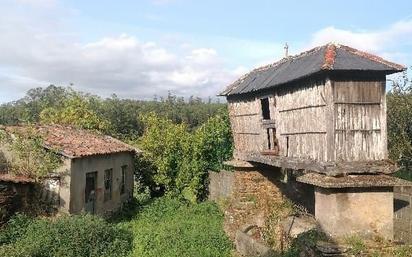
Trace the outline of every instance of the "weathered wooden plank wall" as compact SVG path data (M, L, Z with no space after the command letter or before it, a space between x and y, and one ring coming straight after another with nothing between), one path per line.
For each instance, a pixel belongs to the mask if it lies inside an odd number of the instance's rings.
M264 141L262 140L262 136L260 102L254 98L248 99L242 99L242 101L228 101L229 111L230 118L233 135L235 146L235 156L237 152L254 152L263 150Z
M382 127L387 125L381 124L387 120L381 118L387 114L382 113L383 103L384 88L381 81L334 81L334 94L335 132L335 148L336 160L354 161L369 160L380 160L385 158L385 154L382 135Z
M280 155L294 157L306 158L323 161L327 160L326 123L326 108L327 104L326 99L328 97L325 85L325 80L309 82L302 85L297 85L291 89L279 91L275 96L276 98L278 116L277 127L278 138L280 138Z
M230 115L236 151L237 153L259 152L267 149L268 135L262 121L262 108L260 99L269 97L271 119L276 123L276 136L279 142L279 155L309 159L320 161L350 161L379 160L387 158L386 141L386 120L385 81L379 78L362 81L355 81L339 79L333 80L328 79L313 81L308 80L292 86L275 89L260 95L228 99Z

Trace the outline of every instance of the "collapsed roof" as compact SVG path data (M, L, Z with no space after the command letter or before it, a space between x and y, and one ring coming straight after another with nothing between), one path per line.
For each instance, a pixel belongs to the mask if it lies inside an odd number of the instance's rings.
M391 74L405 70L404 66L385 60L382 58L347 46L330 43L293 56L284 58L279 61L272 64L255 69L240 78L226 88L220 95L225 96L235 95L249 93L271 88L300 79L310 76L323 71L376 71L385 74Z

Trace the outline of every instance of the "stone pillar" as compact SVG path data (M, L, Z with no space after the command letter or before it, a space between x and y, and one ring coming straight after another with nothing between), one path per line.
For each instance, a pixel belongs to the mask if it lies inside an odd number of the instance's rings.
M379 236L389 240L393 239L393 218L394 213L393 202L393 187L367 188L327 188L315 187L315 216L324 231L329 235L333 237L342 237L355 234L365 238L370 238L374 236Z

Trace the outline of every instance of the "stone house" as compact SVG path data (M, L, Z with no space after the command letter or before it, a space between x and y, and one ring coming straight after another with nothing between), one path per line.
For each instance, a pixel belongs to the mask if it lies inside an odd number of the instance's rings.
M122 205L131 199L133 193L134 177L134 155L140 151L112 137L77 128L57 125L34 126L35 133L41 137L45 148L55 151L61 157L62 163L59 168L51 172L47 177L40 180L44 189L42 197L58 206L59 211L74 214L85 212L102 215L107 215L118 210ZM18 133L25 133L26 126L6 126L1 128L11 135ZM0 148L7 161L13 161L13 157L4 146Z
M354 233L366 236L378 235L389 239L393 239L393 190L394 186L408 183L388 175L396 171L396 165L388 159L386 113L386 75L404 71L404 66L390 62L379 57L350 47L331 43L313 49L294 56L287 56L278 62L253 70L240 78L220 94L227 97L230 119L235 146L234 159L231 163L238 175L254 172L263 174L263 179L282 182L271 183L276 189L313 213L324 231L330 235L339 237Z

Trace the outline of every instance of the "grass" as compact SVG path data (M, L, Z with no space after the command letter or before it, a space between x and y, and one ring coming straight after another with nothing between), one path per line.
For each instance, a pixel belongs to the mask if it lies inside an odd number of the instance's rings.
M129 253L132 247L132 235L129 231L121 229L115 225L111 224L96 216L89 215L63 216L55 219L41 218L31 218L24 215L15 215L9 222L6 227L0 230L0 256L17 257L79 257L83 256L94 257L126 257Z
M207 202L192 204L176 199L163 197L150 200L141 206L136 202L127 208L119 215L108 222L96 216L86 215L64 216L56 218L31 218L24 215L16 215L5 228L0 229L0 256L17 257L37 256L42 257L91 257L95 256L104 257L139 257L143 256L170 257L177 256L182 257L186 256L195 257L199 256L228 257L232 256L233 247L231 242L223 230L223 215L215 203Z
M155 199L146 205L132 217L130 217L130 211L124 216L125 220L119 222L119 226L133 232L133 248L131 256L138 256L157 257L166 256L170 257L177 256L181 257L188 256L192 257L201 256L208 256L221 257L230 256L233 248L232 244L223 230L223 215L215 203L206 202L195 204L186 203L176 199L163 197Z
M344 240L347 245L350 246L350 253L356 256L362 254L364 251L365 253L366 247L365 243L359 236L355 235L351 235L353 236L349 236Z

